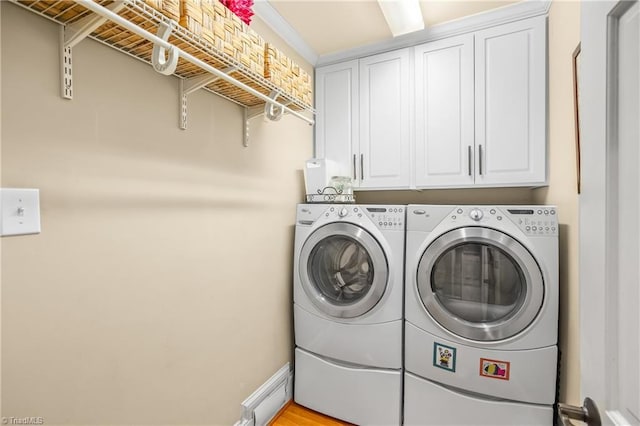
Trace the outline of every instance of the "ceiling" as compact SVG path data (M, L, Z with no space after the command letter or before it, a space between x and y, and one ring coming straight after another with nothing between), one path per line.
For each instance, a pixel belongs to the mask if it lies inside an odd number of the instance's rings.
M317 55L322 56L392 39L392 35L376 0L269 0L270 5L279 13ZM517 2L513 0L420 0L421 8L426 27L454 20L511 4Z

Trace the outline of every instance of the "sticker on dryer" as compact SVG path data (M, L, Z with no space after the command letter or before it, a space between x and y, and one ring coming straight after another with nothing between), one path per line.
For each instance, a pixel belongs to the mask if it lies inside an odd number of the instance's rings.
M451 372L456 372L456 348L434 342L433 359L433 365Z
M509 380L510 374L510 362L489 359L481 358L480 361L480 376L504 380Z

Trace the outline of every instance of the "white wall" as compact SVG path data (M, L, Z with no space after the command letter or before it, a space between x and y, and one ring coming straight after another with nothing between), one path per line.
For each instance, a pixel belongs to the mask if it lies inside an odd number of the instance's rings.
M8 2L2 2L2 186L41 188L42 234L2 239L2 416L42 416L47 424L185 424L229 425L239 418L239 403L291 358L291 264L295 204L303 199L302 166L312 152L312 128L291 116L274 123L252 121L250 148L242 148L242 108L202 90L189 97L189 130L178 130L178 79L157 74L147 65L88 39L74 49L74 99L70 102L59 97L58 26Z

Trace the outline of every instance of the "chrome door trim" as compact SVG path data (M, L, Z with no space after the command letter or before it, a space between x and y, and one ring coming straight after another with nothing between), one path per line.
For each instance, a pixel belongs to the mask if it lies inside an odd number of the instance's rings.
M335 318L352 318L357 317L371 310L381 299L385 292L389 275L388 263L384 251L376 239L364 229L354 224L346 222L334 222L323 226L314 231L303 244L300 254L299 265L299 274L303 288L312 303L322 312ZM353 239L363 246L371 258L374 269L374 278L370 289L366 296L353 304L341 306L331 303L310 279L308 269L309 257L314 247L321 241L332 236L343 236Z
M499 231L490 228L478 227L464 227L452 230L440 236L429 245L422 255L419 262L416 277L418 294L428 312L441 326L460 337L478 341L492 341L503 340L516 335L526 329L534 320L542 307L544 296L544 283L540 267L528 250L515 239ZM465 243L479 243L497 247L510 255L523 272L526 285L525 299L519 309L506 317L494 322L482 323L475 323L457 317L447 310L439 301L432 289L431 272L437 260L447 250Z

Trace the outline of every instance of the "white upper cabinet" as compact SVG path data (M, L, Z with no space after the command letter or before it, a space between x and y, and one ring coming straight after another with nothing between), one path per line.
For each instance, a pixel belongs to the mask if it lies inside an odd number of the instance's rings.
M419 45L316 69L316 156L337 161L341 166L341 174L351 176L357 189L453 188L460 187L537 186L547 184L547 55L546 16L537 16Z
M358 60L355 60L316 69L315 78L316 85L315 96L317 113L315 126L316 138L316 157L329 159L337 163L339 167L338 174L345 176L350 176L356 181L356 165L355 160L359 153L358 149L359 139L358 113L359 109L358 84Z
M512 185L545 184L546 178L546 17L536 17L475 32L475 117L477 154L476 159L476 185Z
M410 161L410 90L409 49L402 49L361 59L359 64L360 68L360 121L359 168L358 175L360 188L409 188L411 172L409 165Z
M465 186L474 184L474 120L473 101L474 97L473 50L473 35L469 34L416 46L414 50L415 66L415 183L416 187L445 186Z

